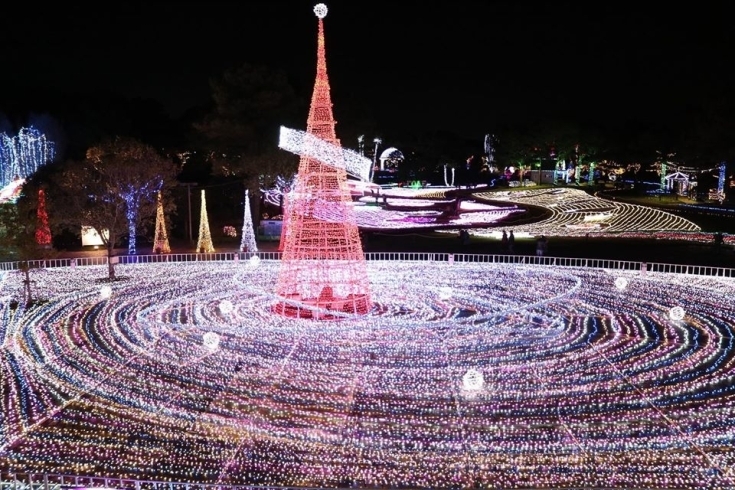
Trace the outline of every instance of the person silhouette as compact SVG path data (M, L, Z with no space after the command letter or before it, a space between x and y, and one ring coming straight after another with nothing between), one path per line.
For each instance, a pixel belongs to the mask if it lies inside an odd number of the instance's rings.
M541 256L545 255L547 248L547 240L545 236L541 235L542 236L537 239L536 256Z
M514 248L515 238L513 230L511 230L508 237L508 250L510 254L514 253Z

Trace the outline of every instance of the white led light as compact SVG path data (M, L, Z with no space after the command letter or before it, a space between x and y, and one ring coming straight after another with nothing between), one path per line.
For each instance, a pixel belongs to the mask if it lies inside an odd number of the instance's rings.
M106 285L100 288L100 298L103 299L108 299L110 298L112 293L112 289L110 286Z
M478 391L482 389L484 385L484 379L483 374L479 371L475 369L469 369L463 376L462 380L463 384L463 388L468 391Z
M203 335L203 345L210 350L216 350L219 346L220 341L220 337L217 333L213 332L208 332Z
M685 311L682 307L678 306L674 306L676 307L672 307L669 311L669 318L674 321L680 321L684 319L685 315Z
M231 301L227 300L222 300L219 304L219 308L220 312L224 314L228 314L232 312L234 308L234 306Z
M316 16L321 19L325 18L328 12L327 6L322 3L316 4L313 10Z

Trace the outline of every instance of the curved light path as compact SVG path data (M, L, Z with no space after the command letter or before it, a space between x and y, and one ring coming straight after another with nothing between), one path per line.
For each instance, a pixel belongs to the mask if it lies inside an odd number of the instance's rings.
M324 323L271 315L277 261L118 265L117 275L127 277L106 290L95 280L106 275L106 268L51 269L34 273L36 295L54 300L31 309L13 308L10 301L22 296L22 274L0 275L0 468L10 470L228 484L242 483L294 486L334 486L346 483L424 487L486 487L733 488L735 484L735 310L735 282L729 279L500 264L368 261L375 305L369 315Z
M676 232L689 233L702 231L700 227L691 221L671 213L650 207L608 200L593 196L579 189L561 188L557 189L535 189L524 191L511 191L477 192L472 195L478 198L523 205L529 205L546 208L552 212L551 217L538 222L512 226L515 231L532 235L569 236L601 233L618 235L632 233L638 236L659 232ZM493 234L493 230L472 230L479 236L486 234Z

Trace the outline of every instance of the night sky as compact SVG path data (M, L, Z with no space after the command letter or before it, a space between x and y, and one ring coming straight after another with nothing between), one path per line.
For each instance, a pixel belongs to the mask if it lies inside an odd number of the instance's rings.
M325 20L328 71L339 125L357 123L360 110L370 114L384 130L448 130L478 138L496 125L524 123L547 118L568 118L582 122L599 121L616 124L684 119L708 99L723 97L733 99L735 42L727 2L669 3L658 10L644 2L602 2L470 1L435 2L338 0L326 3L330 11ZM47 8L35 3L14 4L14 12L3 14L3 56L0 97L0 112L42 110L43 101L92 93L109 93L158 100L172 117L179 117L192 107L206 105L210 99L209 79L245 62L285 69L295 88L308 99L314 81L317 20L312 11L315 1L272 1L226 2L57 2Z

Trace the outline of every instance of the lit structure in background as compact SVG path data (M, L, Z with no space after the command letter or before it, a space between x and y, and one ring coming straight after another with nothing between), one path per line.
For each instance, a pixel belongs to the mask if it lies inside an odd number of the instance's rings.
M38 245L42 247L50 247L52 243L52 237L49 225L49 221L46 206L45 192L43 189L39 189L38 193L37 216L35 235L35 240Z
M314 9L318 22L317 65L316 79L305 133L293 132L282 127L280 145L289 147L299 135L302 143L295 143L292 149L301 155L295 188L286 207L283 225L287 228L276 289L277 300L272 310L286 316L319 319L332 319L355 314L365 315L371 308L369 285L364 255L347 182L346 159L336 135L326 63L323 19L327 13L327 6L319 3Z
M497 166L495 160L496 149L497 139L495 135L491 134L486 134L484 138L484 153L487 159L488 170L492 173L497 171Z
M8 307L22 295L23 273L0 271L0 466L4 473L34 473L34 482L43 482L43 473L168 481L157 487L183 489L178 483L303 488L336 488L355 481L360 488L628 488L735 489L735 341L734 278L630 270L411 259L367 262L375 307L366 315L326 323L272 314L273 284L279 275L279 261L196 261L117 265L125 280L102 286L97 282L105 267L49 268L35 277L38 296L50 299L29 309Z
M698 225L680 216L658 209L645 206L618 202L596 197L578 189L564 188L551 191L544 189L504 192L486 192L480 191L473 194L477 198L545 208L551 212L550 217L538 222L515 225L516 234L520 232L536 236L564 236L607 235L635 237L652 236L657 233L675 233L695 235L702 230ZM475 236L491 236L499 231L489 228L470 230Z
M28 128L21 128L17 135L12 137L0 132L0 189L4 188L18 178L25 179L34 173L40 167L55 159L55 144L47 139L41 132L33 127Z
M718 195L722 200L724 197L724 193L726 177L726 162L720 162L718 180L718 185L717 189Z
M591 161L589 165L588 176L588 184L593 184L595 181L595 162Z
M242 234L240 246L240 252L249 252L254 253L258 251L253 224L250 203L249 192L246 188L245 193L244 212Z
M278 251L282 251L286 241L287 225L286 218L288 215L287 208L292 191L295 187L297 176L295 173L289 180L281 176L277 176L274 186L269 189L260 189L264 202L281 210L281 229L278 247Z
M167 234L162 198L160 190L157 195L157 207L155 227L153 250L154 253L170 253L171 250Z
M660 190L663 192L667 187L667 164L666 160L661 162L660 177Z
M286 238L288 234L288 218L290 214L288 206L289 206L292 197L293 188L287 192L281 193L282 201L282 212L283 210L282 219L281 233L277 251L281 252L283 251L286 243ZM294 187L295 185L295 179L294 181ZM296 179L296 176L293 178Z
M20 196L22 192L22 187L26 180L19 177L6 186L0 189L0 204L7 203L15 203Z
M197 253L211 253L215 252L212 240L208 218L206 203L205 190L202 188L201 193L200 226L196 250Z
M373 140L375 144L373 158L373 164L371 173L371 177L372 175L376 166L377 166L378 150L379 146L382 142L382 139L376 136Z
M290 180L288 180L281 176L277 176L274 185L270 188L266 189L262 188L260 190L264 203L277 208L281 208L284 204L287 198L287 194L295 187L296 175L294 174Z

